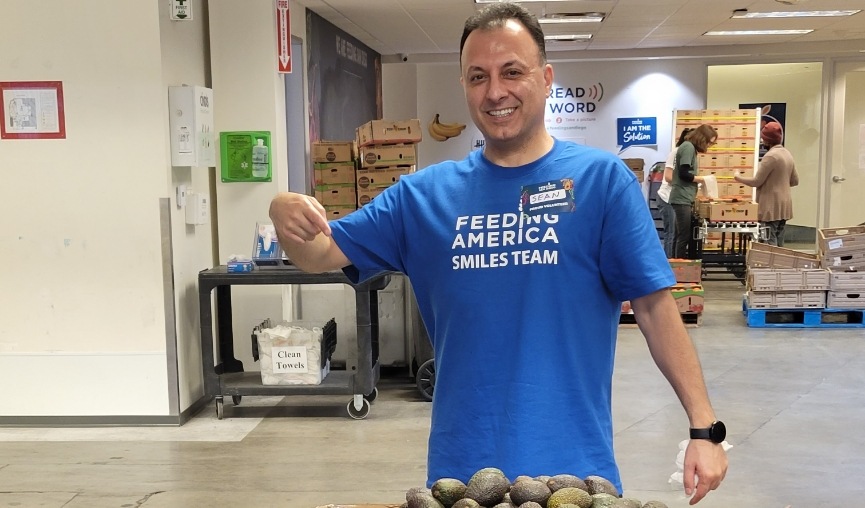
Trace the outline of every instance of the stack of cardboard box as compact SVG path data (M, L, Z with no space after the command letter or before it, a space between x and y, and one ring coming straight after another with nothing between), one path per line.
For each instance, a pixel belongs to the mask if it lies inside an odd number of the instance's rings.
M645 164L645 160L641 158L622 158L623 161L635 175L637 177L637 181L641 183L645 180L645 175L644 170Z
M793 250L761 243L753 243L747 255L747 285L746 304L749 309L791 309L824 308L826 304L826 291L829 286L829 272L821 268L818 256Z
M676 284L670 288L671 293L675 300L681 316L686 325L699 326L702 321L702 314L704 307L704 292L702 284L702 260L682 259L670 259L669 262L676 279ZM622 302L620 324L632 324L633 319L630 301Z
M312 144L312 157L314 168L314 189L316 199L324 206L329 220L339 218L357 209L357 203L355 159L356 152L353 141L317 141Z
M357 205L360 207L368 203L388 187L396 183L401 176L415 171L417 163L417 143L423 139L419 119L401 120L402 121L378 120L370 121L356 129L356 140L358 148L358 168L356 172Z
M753 201L753 188L736 182L733 177L737 171L744 176L753 176L756 167L759 144L759 136L758 129L760 120L759 109L741 109L721 110L677 110L675 117L675 133L676 139L684 128L694 128L702 124L710 124L718 133L717 143L709 148L707 153L698 154L698 163L699 176L714 175L718 183L718 198L702 199L697 203L697 214L710 222L757 222L757 205ZM723 247L720 243L720 233L712 233L704 241L704 250Z
M821 265L827 270L831 272L827 298L827 307L834 308L840 308L865 309L865 226L853 226L842 228L824 228L818 230L818 249Z
M702 284L702 264L701 260L684 259L670 259L669 262L676 279L676 285L671 288L671 292L677 304L680 314L688 314L695 315L699 318L702 314L704 307L704 292Z

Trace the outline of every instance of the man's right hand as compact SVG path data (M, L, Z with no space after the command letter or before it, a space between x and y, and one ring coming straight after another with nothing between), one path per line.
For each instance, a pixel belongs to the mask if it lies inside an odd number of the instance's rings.
M314 240L319 233L330 236L331 231L327 221L324 207L313 197L296 193L284 192L279 194L270 202L269 215L272 220L280 242L284 249L289 249L289 244L300 245Z

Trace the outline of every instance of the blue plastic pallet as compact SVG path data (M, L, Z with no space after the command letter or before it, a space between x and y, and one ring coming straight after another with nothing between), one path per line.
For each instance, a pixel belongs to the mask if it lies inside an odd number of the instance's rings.
M812 309L749 309L743 303L743 312L748 326L758 328L865 328L865 309L830 309L826 308Z

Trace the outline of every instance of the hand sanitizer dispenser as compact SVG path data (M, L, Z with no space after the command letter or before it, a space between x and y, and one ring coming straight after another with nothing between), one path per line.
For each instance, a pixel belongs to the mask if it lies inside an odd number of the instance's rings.
M252 176L258 178L263 178L268 176L268 147L264 145L264 140L261 138L256 138L256 144L252 149Z

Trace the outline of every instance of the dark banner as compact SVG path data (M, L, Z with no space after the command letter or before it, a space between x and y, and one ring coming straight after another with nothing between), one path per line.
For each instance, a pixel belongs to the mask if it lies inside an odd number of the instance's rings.
M310 126L310 140L352 140L355 136L355 128L371 120L382 118L381 85L381 55L310 10L307 11L308 71L308 83Z

